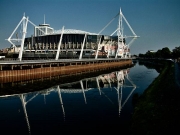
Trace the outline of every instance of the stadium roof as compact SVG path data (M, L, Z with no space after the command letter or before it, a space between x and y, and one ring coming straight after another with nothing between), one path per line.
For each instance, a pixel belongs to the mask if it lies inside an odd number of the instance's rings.
M83 34L94 35L98 35L100 34L94 33L92 33L85 31L73 29L64 29L64 33L62 34ZM62 30L55 30L53 34L61 34L62 32Z

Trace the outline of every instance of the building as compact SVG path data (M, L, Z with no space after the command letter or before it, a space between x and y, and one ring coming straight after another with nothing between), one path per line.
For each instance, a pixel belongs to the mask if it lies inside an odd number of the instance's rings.
M117 49L118 43L118 36L113 36L101 35L80 30L70 29L64 29L63 34L60 51L60 53L59 57L62 58L74 58L79 57L80 54L82 49L83 43L84 41L83 56L84 57L95 57L97 51L98 49L98 55L102 57L115 57ZM34 36L29 37L25 38L24 45L23 59L24 58L54 58L56 54L60 40L61 34L62 34L62 30L56 30L58 31L54 31L53 27L52 29L49 24L42 24L34 28ZM123 39L123 46L125 43L125 39ZM120 50L119 53L120 55Z
M30 21L28 17L23 16L23 17L13 32L7 40L15 47L17 46L12 42L17 42L21 41L21 47L19 51L19 56L17 56L20 60L28 58L32 59L43 58L55 58L56 60L60 58L80 58L78 59L85 58L95 58L99 57L110 58L108 57L115 58L126 58L130 57L130 51L129 47L135 39L139 37L135 33L125 18L121 11L115 17L119 16L119 20L118 27L111 35L104 35L100 34L110 23L103 28L99 33L91 33L86 31L71 29L65 29L59 30L55 30L48 24L44 23L37 26ZM124 36L122 21L124 20L134 36ZM27 23L31 23L34 27L34 35L29 37L25 38L27 31ZM17 29L22 23L22 39L14 38L12 37ZM133 38L130 43L126 44L126 38ZM116 32L117 36L113 36ZM113 18L110 22L111 22L115 19Z
M45 24L40 24L39 26L35 26L34 29L34 36L40 36L45 34L45 35L54 33L54 29L49 26L51 25L47 24L43 23Z

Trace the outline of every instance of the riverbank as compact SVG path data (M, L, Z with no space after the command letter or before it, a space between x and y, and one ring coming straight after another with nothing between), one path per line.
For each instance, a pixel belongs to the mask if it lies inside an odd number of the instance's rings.
M20 81L24 81L34 79L38 79L56 76L59 75L67 75L79 73L84 72L88 72L101 70L103 68L113 68L118 66L121 67L128 65L132 65L132 60L130 59L116 59L112 58L114 59L97 59L99 60L93 59L81 59L83 60L76 59L72 59L66 60L68 59L54 60L45 60L21 61L23 62L15 61L0 61L0 83L7 83Z
M135 105L134 112L132 118L132 124L130 128L131 134L134 135L138 134L139 135L156 135L167 134L168 132L172 134L177 132L179 131L178 127L180 124L180 90L176 82L177 82L177 73L175 69L175 64L172 62L166 62L163 69L160 74L153 82L144 92L143 94L139 96L137 101ZM134 98L136 97L138 96L134 96Z

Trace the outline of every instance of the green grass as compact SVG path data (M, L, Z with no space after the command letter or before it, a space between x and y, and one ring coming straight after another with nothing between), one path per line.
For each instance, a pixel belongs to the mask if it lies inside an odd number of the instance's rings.
M180 91L175 83L174 63L165 63L163 69L160 74L153 82L138 99L135 104L134 111L132 118L132 124L130 129L132 134L137 135L135 134L142 135L154 135L169 134L166 132L170 132L172 134L179 130L178 129L180 124ZM137 99L137 94L136 97Z

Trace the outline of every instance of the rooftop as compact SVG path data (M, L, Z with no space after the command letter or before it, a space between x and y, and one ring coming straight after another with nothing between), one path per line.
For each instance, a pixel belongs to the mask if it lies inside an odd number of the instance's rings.
M64 34L83 34L94 35L98 35L100 34L94 33L92 33L85 31L73 29L64 29L63 35ZM53 34L61 34L62 32L62 30L55 30Z

